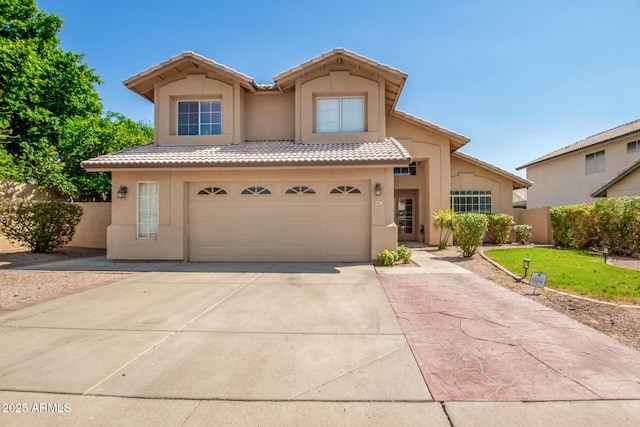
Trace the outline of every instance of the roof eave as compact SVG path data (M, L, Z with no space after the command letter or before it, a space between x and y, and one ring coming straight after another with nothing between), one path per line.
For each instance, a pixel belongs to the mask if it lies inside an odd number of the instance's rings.
M478 166L489 170L508 179L510 179L513 183L513 189L528 188L532 186L534 183L526 179L520 177L502 169L480 160L476 158L466 154L459 152L453 152L451 156L457 157L462 160L467 161Z

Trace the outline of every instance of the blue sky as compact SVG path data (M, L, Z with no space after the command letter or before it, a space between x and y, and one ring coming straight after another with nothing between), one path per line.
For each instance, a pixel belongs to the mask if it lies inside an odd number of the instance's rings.
M259 83L272 83L273 76L336 47L342 47L404 71L409 75L397 108L469 137L472 141L460 150L516 174L515 167L586 137L640 118L640 25L640 0L552 0L367 1L327 0L321 2L283 1L127 0L94 1L80 0L36 0L40 9L60 15L66 21L60 34L63 49L85 54L85 61L105 82L97 88L106 110L118 111L135 120L152 121L154 105L126 89L121 81L184 51L192 51L253 77Z

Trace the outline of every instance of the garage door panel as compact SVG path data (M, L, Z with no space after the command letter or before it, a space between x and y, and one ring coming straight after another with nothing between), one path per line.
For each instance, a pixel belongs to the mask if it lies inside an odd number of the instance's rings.
M297 183L289 186L262 185L272 191L272 195L241 195L230 190L226 196L196 197L196 187L202 188L202 184L192 184L189 202L189 259L196 261L216 260L240 261L368 261L370 257L370 195L364 191L369 186L362 183L344 183L362 188L363 194L329 194L329 190L343 184L330 185ZM284 194L287 189L298 185L308 185L316 190L316 194ZM242 185L233 186L227 188L246 188Z

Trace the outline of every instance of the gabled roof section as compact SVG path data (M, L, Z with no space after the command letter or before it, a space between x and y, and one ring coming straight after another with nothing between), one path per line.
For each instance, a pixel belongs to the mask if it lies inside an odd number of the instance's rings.
M166 61L154 66L123 81L127 88L147 99L152 102L154 101L154 83L170 80L183 73L189 72L193 73L198 72L203 74L214 75L218 78L225 80L237 81L243 87L253 92L259 89L254 79L233 69L206 58L193 52L189 51L173 57Z
M152 143L127 149L119 152L104 155L82 162L82 167L91 171L101 171L128 168L167 168L234 167L310 166L375 165L409 165L411 157L407 150L394 138L388 138L383 141L377 142L329 143L298 143L291 141L259 141L222 145L196 145L160 146Z
M449 138L452 142L452 147L456 150L468 143L470 139L464 135L458 134L448 129L444 128L422 119L399 110L395 110L390 114L401 119L407 121L416 125L441 134Z
M456 151L451 154L452 156L468 162L488 170L513 181L513 189L528 188L533 184L533 182L506 171L469 155Z
M546 161L601 144L607 143L617 138L621 137L640 131L640 119L639 119L594 135L543 156L530 162L516 168L518 170Z
M623 180L627 177L640 169L640 158L639 158L628 165L620 171L618 173L615 177L605 183L594 191L591 195L591 197L607 197L607 191L616 184Z
M406 73L368 58L342 48L336 48L310 60L294 67L274 77L274 81L281 90L286 90L294 86L297 79L317 70L320 70L332 65L336 65L343 66L352 64L358 68L367 70L375 74L383 76L386 80L385 91L385 102L387 111L392 111L395 107L407 77Z

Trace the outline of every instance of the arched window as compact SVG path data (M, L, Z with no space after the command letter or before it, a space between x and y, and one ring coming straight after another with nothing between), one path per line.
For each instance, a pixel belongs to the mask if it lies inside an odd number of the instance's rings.
M361 194L361 192L358 188L351 186L343 185L345 186L340 186L333 188L330 192L330 194Z
M295 186L286 190L285 194L316 194L315 190L309 187L305 186Z
M272 194L271 191L263 187L257 186L252 186L254 187L249 187L245 189L240 193L243 195L268 195Z
M198 191L197 195L201 196L214 195L228 195L227 191L219 187L205 187Z

